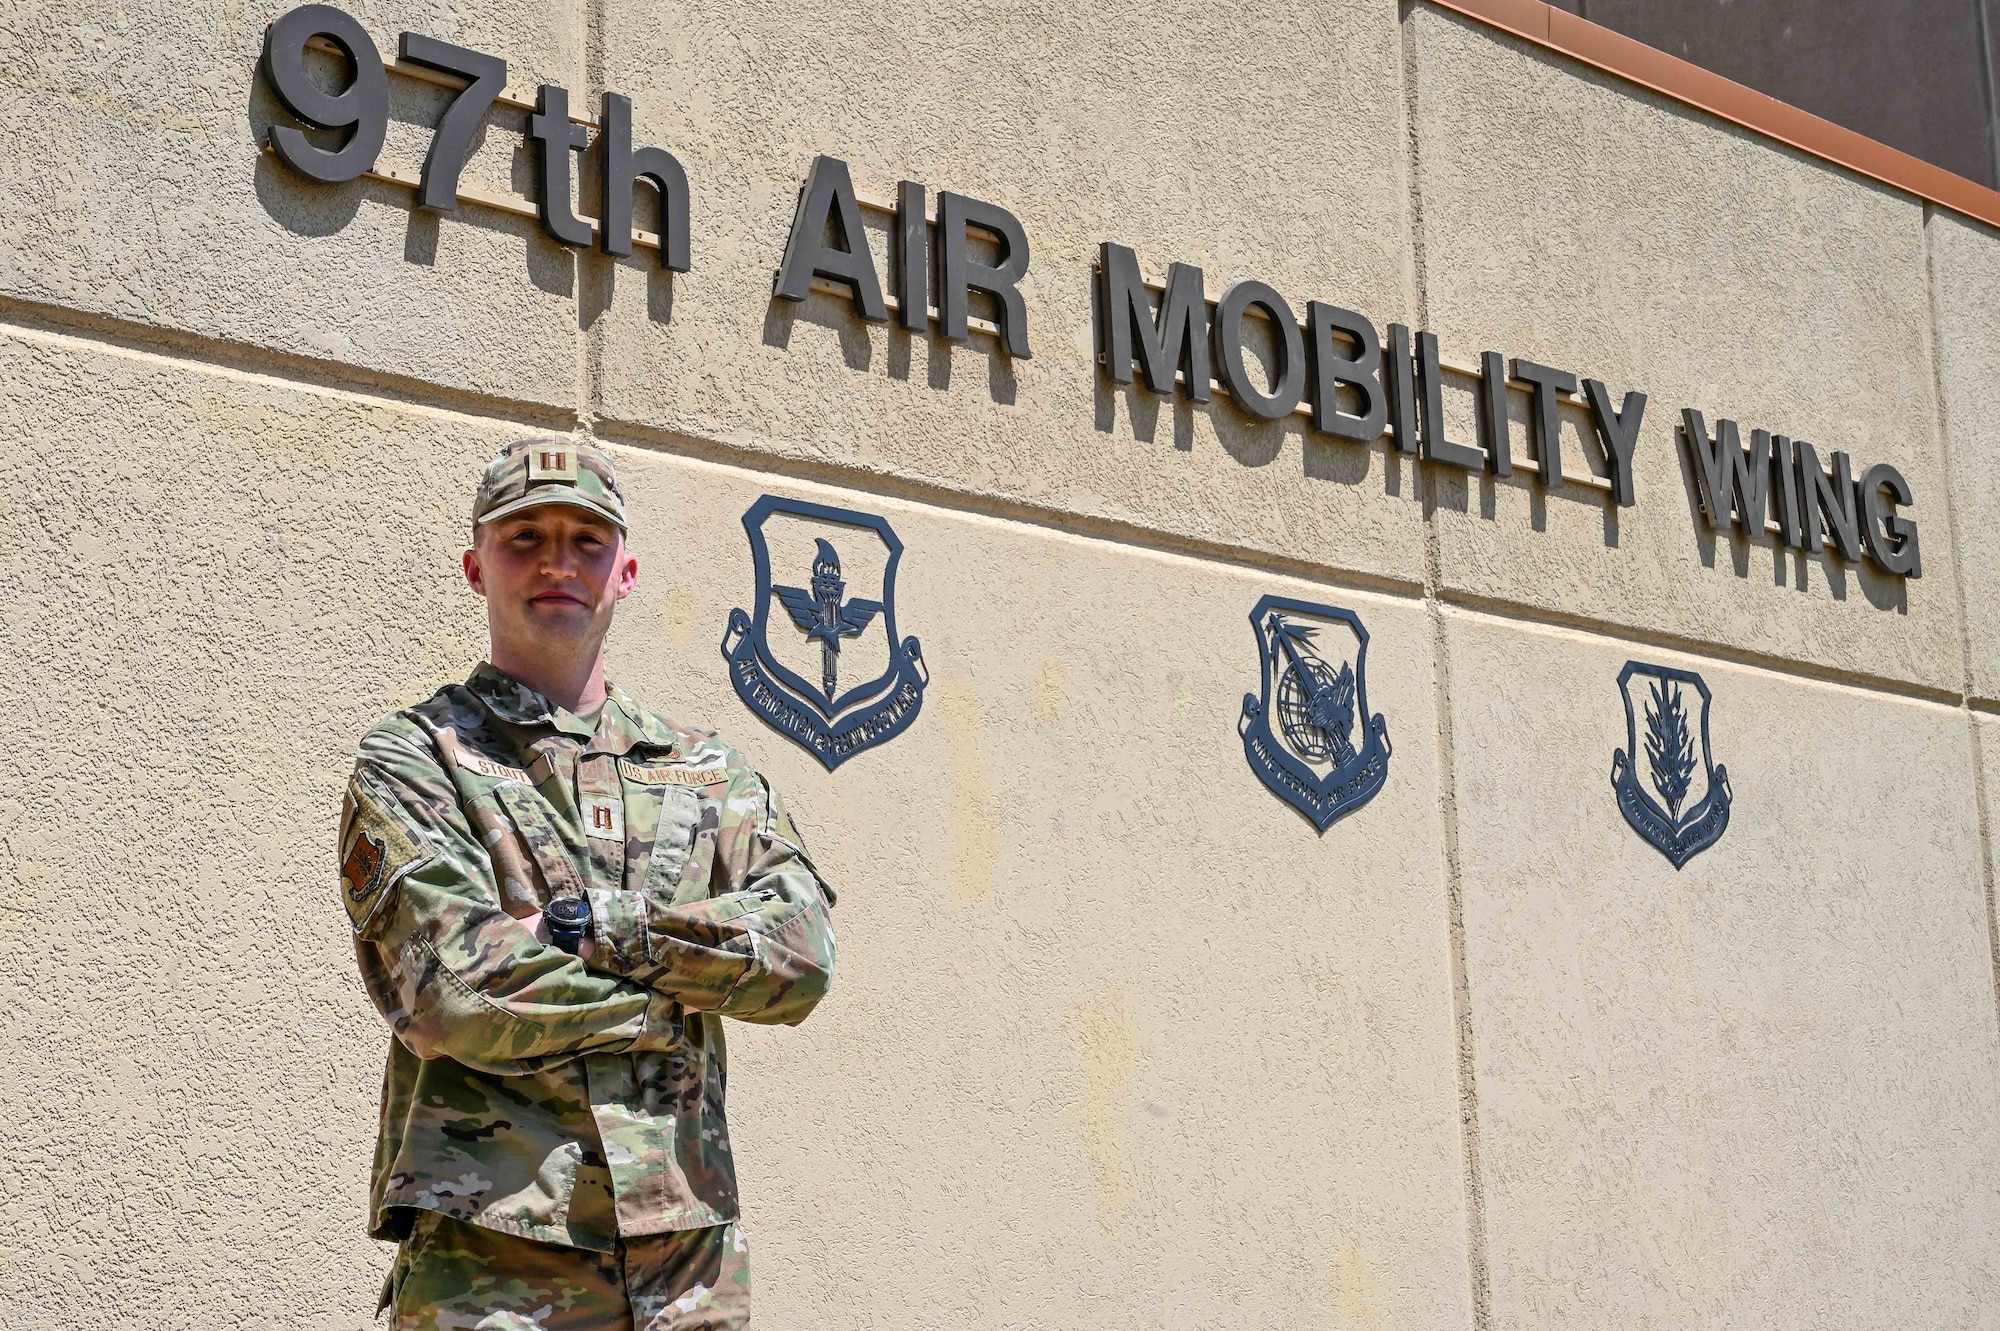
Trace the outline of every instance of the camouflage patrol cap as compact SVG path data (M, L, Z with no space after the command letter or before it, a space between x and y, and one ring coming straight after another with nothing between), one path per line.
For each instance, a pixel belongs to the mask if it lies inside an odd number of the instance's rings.
M530 508L548 504L566 504L585 509L626 530L627 520L614 466L609 456L597 447L558 437L540 437L513 441L502 448L486 466L473 505L474 530L484 523Z

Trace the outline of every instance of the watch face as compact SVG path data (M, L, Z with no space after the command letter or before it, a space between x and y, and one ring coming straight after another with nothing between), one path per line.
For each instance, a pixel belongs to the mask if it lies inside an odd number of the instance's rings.
M592 917L587 898L558 898L549 902L545 909L545 916L554 924L563 924L574 925L586 922Z

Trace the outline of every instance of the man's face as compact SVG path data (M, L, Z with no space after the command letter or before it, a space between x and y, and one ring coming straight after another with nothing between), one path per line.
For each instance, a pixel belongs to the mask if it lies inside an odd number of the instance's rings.
M637 561L624 547L622 533L608 521L571 504L544 504L479 527L473 548L466 551L463 561L467 582L488 601L489 625L497 653L544 659L593 655L607 634L616 604L636 587Z

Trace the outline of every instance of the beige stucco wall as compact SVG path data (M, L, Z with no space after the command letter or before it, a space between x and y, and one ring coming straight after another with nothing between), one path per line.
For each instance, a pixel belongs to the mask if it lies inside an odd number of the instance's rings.
M560 250L531 222L476 208L429 219L391 185L307 186L254 148L274 109L252 68L275 3L1 5L0 214L0 646L12 667L12 776L1 781L0 1322L18 1327L363 1327L388 1254L360 1232L384 1032L354 980L329 841L357 732L479 660L484 621L455 573L470 477L497 442L542 428L604 440L625 469L644 574L614 639L616 677L665 711L722 728L786 790L841 890L839 983L804 1028L733 1033L732 1118L753 1239L760 1325L787 1327L1960 1327L2000 1325L2000 1039L1994 979L1992 798L2000 785L1994 383L2000 235L1434 10L1355 0L1297 13L1087 3L938 13L768 4L657 9L352 5L385 51L405 26L506 56L513 79L632 94L641 139L674 149L693 181L695 270L677 278ZM1103 238L1170 260L1435 329L1452 360L1493 347L1649 393L1634 506L1464 476L1239 414L1109 386L1094 366L1089 260ZM921 638L933 681L912 731L828 775L736 701L716 645L753 588L740 514L766 491L881 513L905 540L898 627ZM832 296L774 309L769 285L807 162L841 155L869 194L908 178L1004 203L1030 234L1031 362L861 324ZM1673 423L1686 405L1898 465L1917 490L1926 572L1917 582L1698 531ZM1254 779L1235 730L1258 667L1246 612L1271 591L1353 607L1371 631L1367 689L1396 746L1383 793L1321 837ZM1725 838L1677 874L1622 823L1606 778L1625 729L1614 676L1632 657L1702 671L1737 803ZM466 173L488 189L527 187L518 115L498 114ZM384 161L413 168L440 101L402 90Z

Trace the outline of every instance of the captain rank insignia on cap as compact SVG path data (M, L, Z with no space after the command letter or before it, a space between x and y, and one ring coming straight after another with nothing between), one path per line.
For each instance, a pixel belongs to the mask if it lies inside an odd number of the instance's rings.
M573 448L536 445L529 450L528 482L549 481L576 483L579 479L578 456Z

